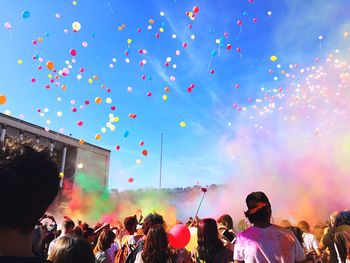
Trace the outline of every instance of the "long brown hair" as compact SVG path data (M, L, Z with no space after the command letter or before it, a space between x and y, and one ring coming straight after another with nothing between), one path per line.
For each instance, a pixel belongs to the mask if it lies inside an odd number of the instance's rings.
M52 250L48 258L49 261L55 263L78 263L82 262L87 263L95 263L95 257L89 244L85 240L72 236L64 236L59 238L58 238L54 245Z
M116 236L112 231L108 229L104 229L100 234L98 238L98 240L93 252L96 254L101 251L105 251L109 248L110 248Z
M146 237L145 244L142 254L142 258L145 263L151 263L155 262L160 263L166 263L169 256L168 244L168 240L167 235L162 225L158 224L156 224L151 227L148 232Z

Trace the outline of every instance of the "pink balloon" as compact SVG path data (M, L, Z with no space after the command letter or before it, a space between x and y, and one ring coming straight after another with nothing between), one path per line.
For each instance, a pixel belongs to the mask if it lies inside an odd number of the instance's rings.
M5 22L4 25L5 28L9 30L13 27L12 26L10 22Z
M177 224L171 228L168 234L169 242L172 247L180 249L183 248L189 243L191 236L190 232L187 226L183 224Z

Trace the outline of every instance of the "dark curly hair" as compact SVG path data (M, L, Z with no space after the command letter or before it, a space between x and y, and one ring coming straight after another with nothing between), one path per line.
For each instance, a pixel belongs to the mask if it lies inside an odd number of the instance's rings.
M3 214L0 218L0 227L19 229L23 234L33 230L38 221L43 215L49 206L54 200L58 193L60 180L58 167L55 161L51 156L48 148L33 141L29 140L21 140L10 137L0 144L0 208Z

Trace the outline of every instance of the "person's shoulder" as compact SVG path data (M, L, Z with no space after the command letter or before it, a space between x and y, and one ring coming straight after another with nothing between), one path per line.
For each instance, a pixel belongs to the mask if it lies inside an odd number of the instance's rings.
M4 256L0 256L0 263L48 263L51 261L48 261L40 257L18 257Z
M272 225L268 228L272 230L271 231L279 232L279 233L287 235L294 235L292 231L290 229L284 228L280 226L274 225Z

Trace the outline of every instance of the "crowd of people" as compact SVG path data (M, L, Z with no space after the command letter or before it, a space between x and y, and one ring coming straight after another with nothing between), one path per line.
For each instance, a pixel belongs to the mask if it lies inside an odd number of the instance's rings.
M300 221L295 227L287 220L283 220L277 225L271 223L272 211L269 199L263 192L254 192L247 195L245 216L249 224L241 224L235 229L232 218L226 213L218 218L191 218L183 224L191 229L191 241L195 240L195 246L174 247L169 240L169 227L160 214L152 213L143 218L141 210L125 218L122 224L115 226L107 224L98 224L91 226L81 221L75 222L66 216L60 225L53 216L45 214L49 206L58 194L60 182L59 172L54 157L47 148L30 141L7 138L1 146L0 153L0 206L2 213L0 217L0 263L41 263L45 262L60 263L134 263L185 263L265 262L293 263L298 262L320 262L343 263L350 262L350 210L331 214L330 220L323 225L310 227L307 221Z

